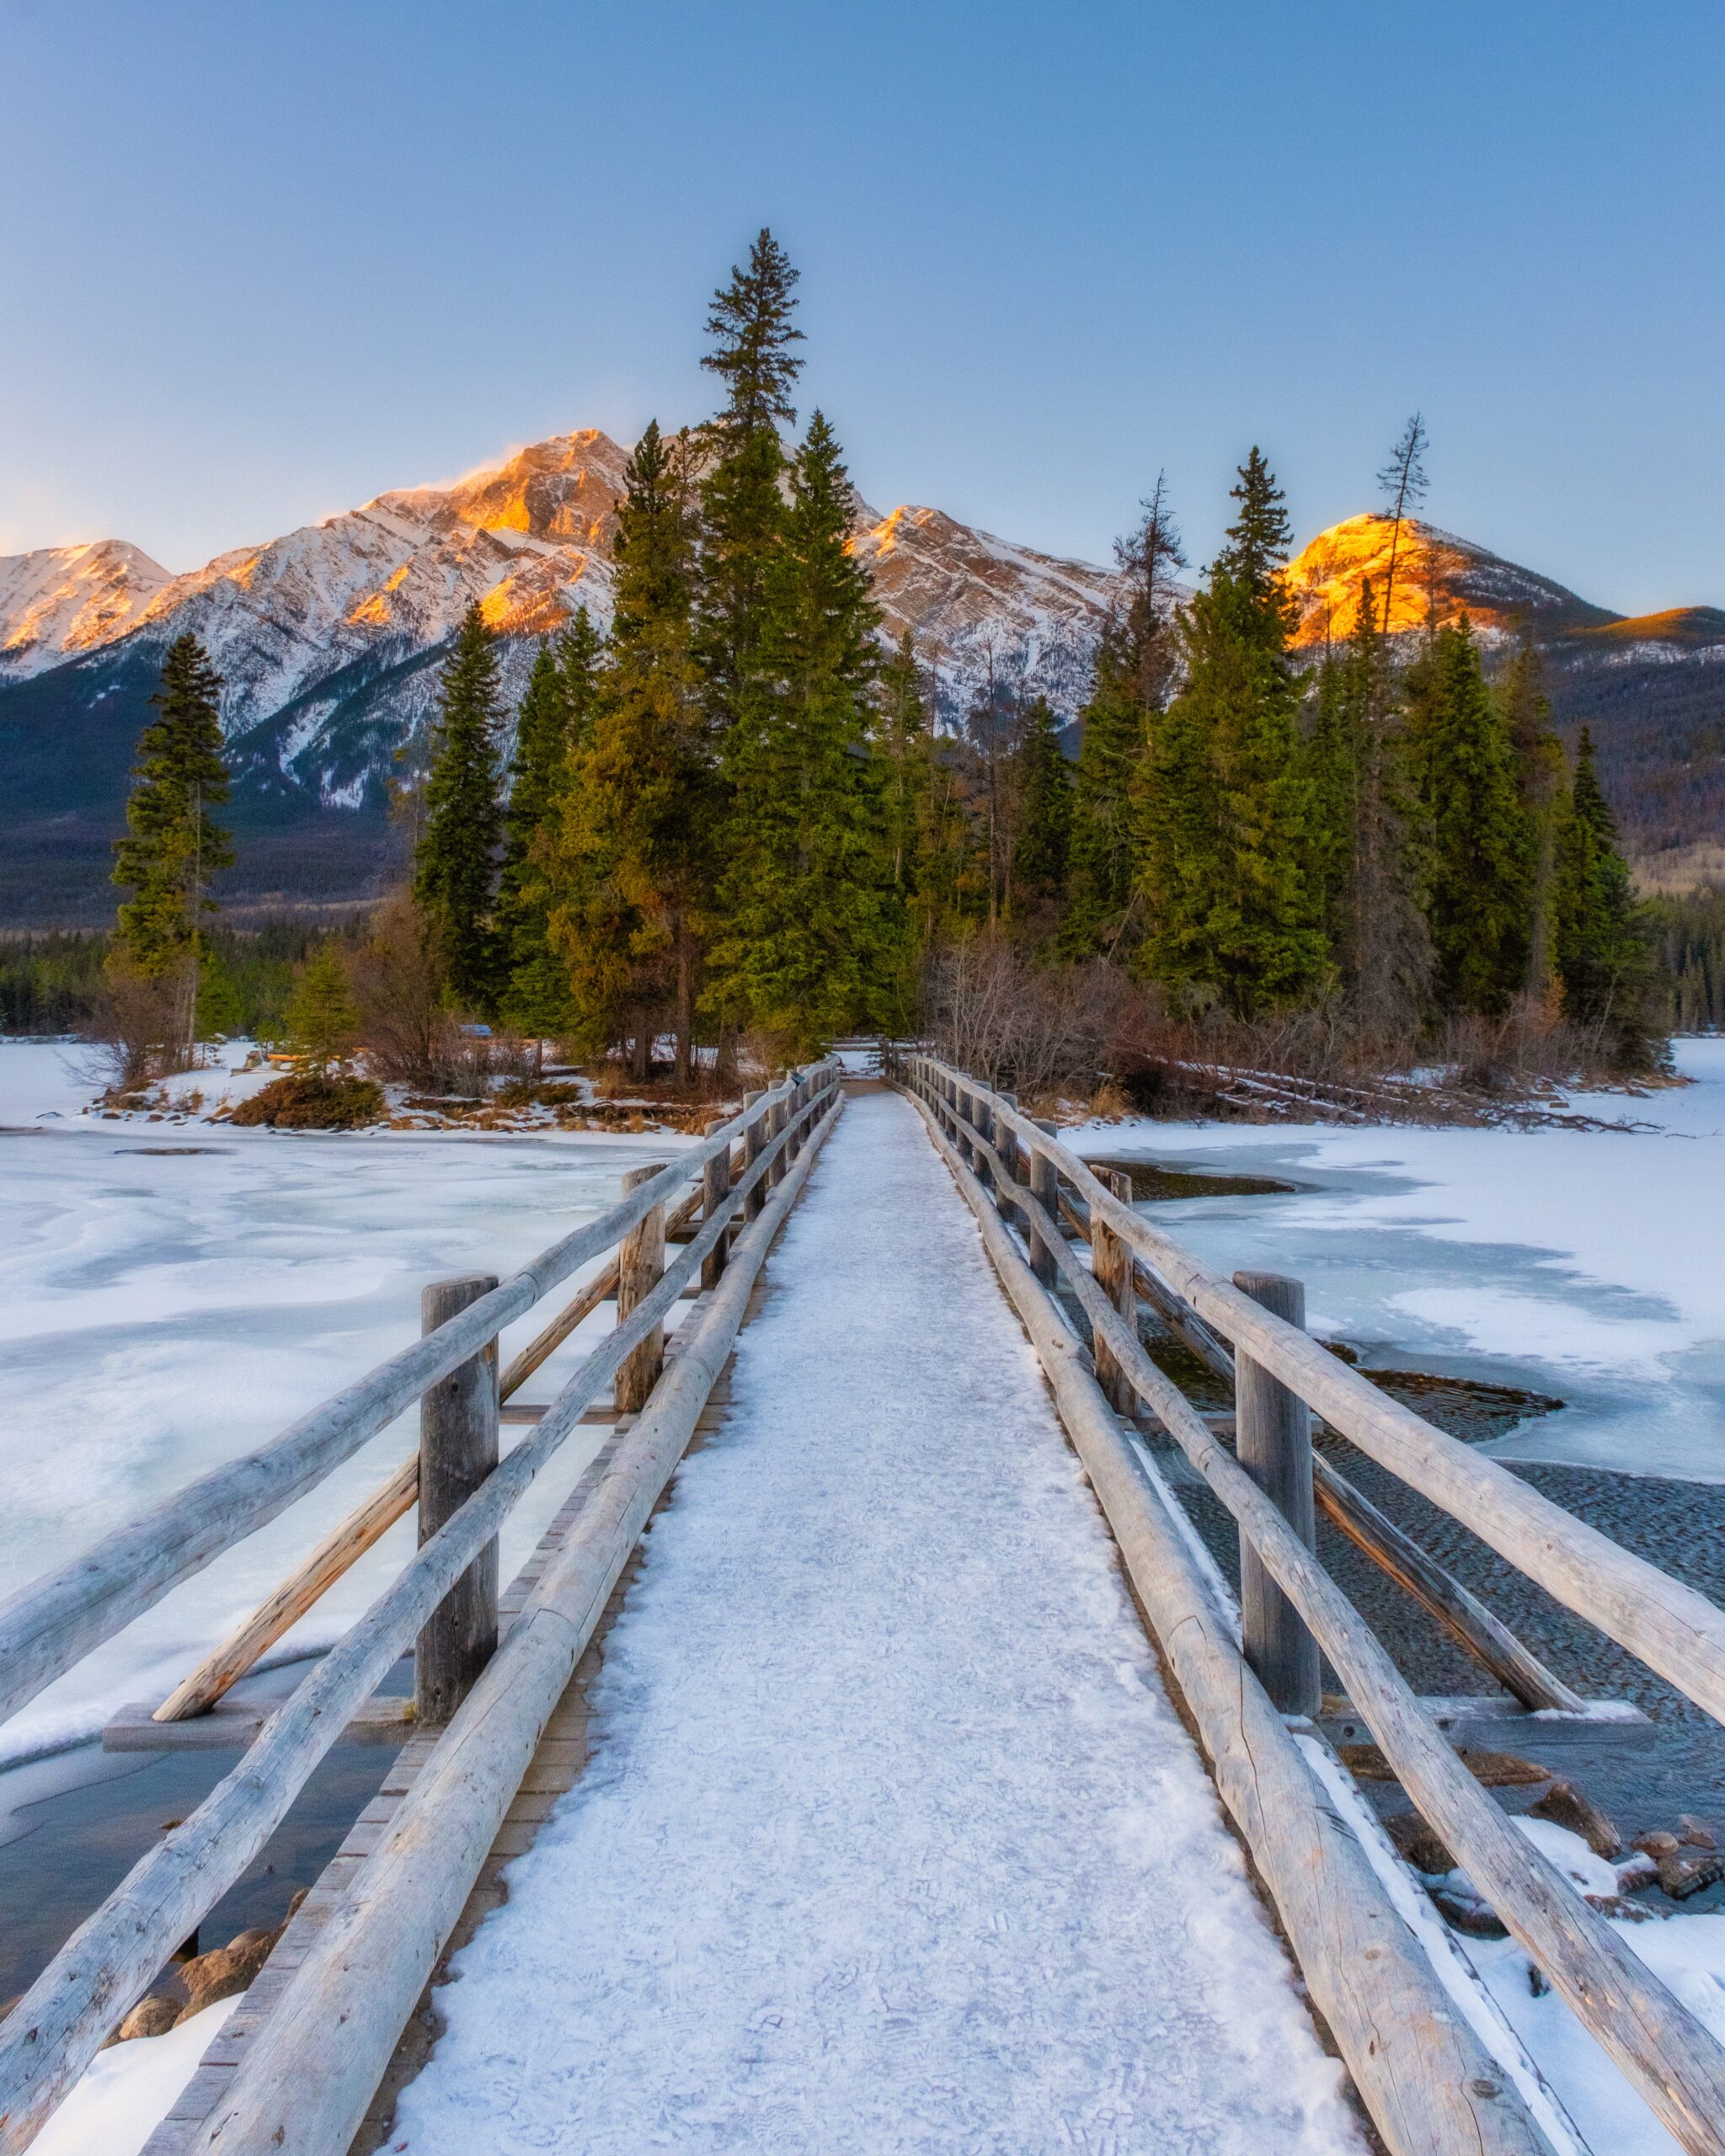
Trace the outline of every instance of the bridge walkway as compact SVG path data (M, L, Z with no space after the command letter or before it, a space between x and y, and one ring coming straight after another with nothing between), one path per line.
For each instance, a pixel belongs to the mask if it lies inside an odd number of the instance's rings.
M427 2064L400 2093L389 2148L424 2156L569 2148L622 2156L662 2146L883 2156L883 2152L1204 2150L1207 2156L1325 2156L1366 2146L1196 1752L1168 1700L1104 1525L964 1207L906 1100L883 1092L851 1101L766 1270L765 1304L739 1338L728 1403L654 1520L587 1694L589 1758L435 1995L445 2028Z

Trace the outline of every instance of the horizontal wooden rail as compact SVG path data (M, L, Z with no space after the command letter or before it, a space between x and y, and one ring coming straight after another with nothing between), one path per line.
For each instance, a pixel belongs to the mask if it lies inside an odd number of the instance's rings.
M776 1164L791 1134L788 1126L751 1166L725 1212L706 1222L631 1314L580 1365L539 1422L437 1532L423 1543L393 1582L273 1715L244 1757L195 1811L155 1845L61 1951L0 2026L0 2156L18 2156L143 1988L264 1846L316 1765L474 1558L495 1536L515 1504L628 1355L658 1325L728 1226L735 1203ZM820 1072L820 1089L802 1115L822 1113L837 1076Z
M1135 1390L1242 1529L1258 1557L1320 1643L1398 1780L1509 1929L1690 2156L1725 2156L1725 2049L1497 1807L1433 1724L1380 1642L1278 1509L1148 1354L1138 1336L1072 1251L1027 1186L1009 1187L999 1157L972 1125L967 1134L972 1152L986 1165L995 1188L1026 1211L1039 1241L1054 1242L1055 1260L1090 1322ZM1106 1203L1110 1226L1135 1217L1091 1177L1090 1204ZM958 1112L933 1088L930 1104L956 1125Z
M1494 1614L1391 1522L1321 1454L1313 1458L1314 1496L1318 1508L1365 1555L1440 1623L1451 1637L1530 1710L1584 1714L1588 1703L1552 1673ZM1234 1358L1178 1294L1140 1261L1135 1261L1135 1284L1175 1336L1231 1385L1235 1377Z
M796 1120L787 1139L807 1137L760 1214L741 1235L692 1338L665 1374L606 1478L352 1883L350 1889L250 2044L224 2096L191 2145L230 2156L321 2156L348 2148L477 1877L507 1808L648 1518L676 1467L741 1323L760 1266L804 1182L839 1107L830 1093L816 1102L816 1121Z
M1725 1721L1725 1610L1559 1507L1504 1468L1436 1428L1373 1385L1308 1335L1277 1320L1106 1188L1084 1163L1017 1111L1000 1106L1022 1144L1051 1158L1089 1207L1178 1294L1204 1322L1250 1353L1359 1449L1452 1516L1562 1604L1625 1647L1715 1717ZM998 1097L933 1059L919 1059L991 1101Z
M103 1539L77 1559L43 1576L0 1604L0 1720L8 1716L177 1584L266 1524L517 1319L572 1272L606 1251L656 1206L675 1199L685 1178L788 1101L792 1087L786 1083L684 1154L661 1174L558 1242L436 1331L417 1340L303 1416L271 1443L219 1467Z
M374 1492L324 1539L296 1569L155 1710L152 1720L169 1724L206 1713L390 1528L414 1508L419 1497L419 1461L417 1450Z
M1285 1724L1246 1663L1176 1524L1132 1457L1114 1413L1045 1293L926 1102L915 1097L937 1145L978 1221L989 1256L1037 1351L1061 1417L1115 1536L1127 1572L1194 1718L1221 1793L1273 1899L1308 1986L1391 2156L1547 2156L1551 2145L1454 2005L1375 1876L1361 1849L1314 1785Z

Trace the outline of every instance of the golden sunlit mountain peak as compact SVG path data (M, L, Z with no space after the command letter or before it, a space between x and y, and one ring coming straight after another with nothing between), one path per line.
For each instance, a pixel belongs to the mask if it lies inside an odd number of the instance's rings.
M1369 512L1343 520L1317 535L1288 566L1285 582L1299 608L1295 642L1308 647L1348 637L1358 616L1362 585L1370 582L1381 627L1388 595L1388 627L1393 634L1418 630L1434 608L1441 621L1466 611L1477 632L1488 641L1514 638L1527 629L1540 634L1606 625L1616 617L1554 582L1418 519L1403 519L1399 526L1387 515Z

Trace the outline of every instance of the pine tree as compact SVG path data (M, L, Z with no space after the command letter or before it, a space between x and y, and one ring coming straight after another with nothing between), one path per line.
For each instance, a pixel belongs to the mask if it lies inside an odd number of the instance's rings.
M1296 693L1285 651L1292 612L1280 577L1291 539L1280 492L1255 447L1233 492L1241 510L1182 627L1188 673L1185 685L1153 730L1145 778L1140 880L1149 922L1140 963L1172 992L1195 1006L1218 1000L1243 1015L1321 995L1332 976L1314 862L1316 810L1310 779L1300 767Z
M1135 888L1138 828L1150 730L1166 705L1178 666L1178 639L1169 602L1172 574L1187 561L1160 473L1139 526L1114 547L1127 595L1120 611L1104 625L1090 696L1080 715L1081 744L1074 774L1069 907L1061 942L1069 956L1132 956L1140 915Z
M571 1022L568 969L550 941L553 855L574 767L592 718L602 642L584 606L554 646L542 640L520 710L497 903L498 936L507 976L501 1011L508 1022L535 1038L556 1037Z
M1568 808L1567 774L1562 749L1551 726L1551 706L1545 691L1539 649L1529 637L1520 643L1506 672L1502 695L1517 775L1518 788L1530 835L1530 923L1525 992L1535 1007L1554 1012L1560 996L1553 948L1555 891L1558 843Z
M1423 460L1429 439L1422 416L1417 412L1409 419L1386 464L1378 473L1379 488L1385 498L1392 529L1390 556L1385 579L1383 631L1387 636L1393 629L1393 599L1397 567L1403 526L1428 493L1429 483Z
M286 1011L288 1043L312 1070L323 1075L351 1054L357 1043L361 1021L340 949L334 941L325 940L312 952L298 977Z
M569 970L574 1036L595 1052L627 1038L635 1075L645 1078L661 1017L672 1017L682 1075L693 1071L695 1003L710 906L718 804L701 707L702 679L694 657L695 522L687 440L666 440L654 422L644 431L628 466L615 549L617 578L610 655L598 678L592 716L574 761L556 852L557 889L548 932Z
M1590 732L1584 727L1559 846L1556 886L1555 955L1567 1019L1589 1038L1617 1068L1645 1070L1657 1063L1659 1032L1653 1008L1659 985L1656 964L1634 899L1627 867L1619 847L1616 819L1599 781Z
M1098 647L1091 694L1079 715L1081 738L1072 782L1070 906L1061 942L1068 955L1076 958L1130 948L1141 768L1146 749L1148 714L1142 702L1130 637L1118 622L1106 624Z
M215 824L208 812L227 799L229 776L223 759L219 698L222 685L198 638L188 632L172 643L164 659L159 690L151 701L158 714L140 735L126 809L127 836L116 842L112 881L133 894L119 907L110 963L136 978L147 980L184 979L188 1000L195 994L204 917L216 910L207 892L211 875L233 860L227 832Z
M1016 918L1049 918L1062 905L1065 896L1073 819L1071 772L1060 740L1060 728L1045 697L1038 696L1024 712L1017 752L1018 824L1012 868L1012 912Z
M1530 926L1530 846L1507 721L1484 681L1477 648L1465 615L1458 623L1434 629L1406 678L1407 729L1411 766L1427 834L1427 916L1435 961L1435 984L1442 1007L1496 1017L1506 1011L1526 979Z
M707 328L716 344L701 363L725 383L726 408L703 432L711 462L701 489L702 521L698 646L707 689L710 726L721 736L761 692L772 564L782 540L786 513L781 488L787 462L777 428L796 419L791 394L803 362L790 349L803 335L792 324L798 274L769 231L763 227L751 248L746 268L734 269L730 283L714 295Z
M895 889L907 901L914 893L921 804L927 783L926 765L932 744L927 706L912 631L905 629L892 657L881 667L876 743L886 762L887 775L883 793L884 833Z
M1408 786L1395 686L1371 582L1364 579L1351 638L1320 669L1312 731L1306 747L1316 807L1315 868L1322 893L1324 922L1342 972L1345 1009L1355 1037L1385 1054L1394 1055L1409 1047L1425 1012L1433 957L1423 910L1415 805Z
M740 705L724 743L730 810L720 894L725 926L712 952L708 1006L732 1023L766 1029L802 1054L852 1026L883 1023L902 973L904 911L885 867L880 783L868 746L870 698L879 664L874 633L879 623L864 569L846 549L855 501L833 431L817 410L793 465L781 545L770 562L761 693Z
M485 1013L494 1008L500 974L493 911L504 822L499 801L497 744L499 669L494 639L477 601L469 605L442 675L420 833L414 859L413 895L457 1006Z

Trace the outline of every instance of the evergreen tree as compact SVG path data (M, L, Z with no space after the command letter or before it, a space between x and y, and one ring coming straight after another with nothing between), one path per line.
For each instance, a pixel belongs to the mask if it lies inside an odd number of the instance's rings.
M698 648L707 687L710 725L721 736L761 694L772 565L782 537L785 513L782 487L787 461L777 428L795 423L791 395L803 361L790 349L803 334L791 325L798 273L769 231L763 227L751 248L746 268L734 269L730 283L714 295L707 327L715 343L701 364L720 377L727 389L727 406L704 432L711 462L702 487L702 534Z
M1149 715L1141 699L1130 634L1118 622L1109 622L1100 639L1090 696L1079 715L1081 738L1072 782L1070 905L1062 940L1065 951L1073 958L1114 953L1130 942L1141 768L1146 749Z
M1255 447L1233 492L1241 510L1183 625L1187 682L1154 729L1146 771L1140 878L1149 921L1141 962L1171 992L1198 1006L1218 999L1242 1015L1321 994L1332 973L1314 866L1316 809L1311 781L1301 766L1294 684L1286 652L1292 611L1280 579L1290 537L1281 494Z
M216 1037L231 1037L244 1031L246 1015L245 1004L239 985L217 951L206 946L202 951L197 971L195 1030L196 1039L203 1043Z
M1062 905L1065 894L1073 817L1071 772L1060 744L1059 726L1044 696L1037 696L1024 714L1017 755L1018 825L1012 861L1012 910L1015 915L1048 916Z
M892 657L881 667L876 741L888 767L883 797L884 833L895 889L907 901L914 893L921 803L927 783L926 766L932 744L927 703L912 631L905 629Z
M1434 957L1436 986L1444 1007L1501 1016L1526 981L1530 926L1530 846L1508 723L1484 680L1477 648L1465 615L1456 624L1434 629L1406 679L1409 758L1427 834L1427 916Z
M356 1046L361 1022L341 952L335 942L327 939L313 950L298 976L285 1015L289 1046L314 1070L322 1075L351 1054Z
M413 895L446 978L449 994L459 1007L489 1013L494 1006L500 974L493 910L504 820L499 803L497 742L499 669L493 637L477 601L469 605L442 675L420 833L414 859Z
M1070 956L1132 954L1139 914L1135 886L1140 800L1150 730L1166 705L1178 665L1178 639L1168 601L1172 574L1186 560L1160 473L1137 530L1116 543L1115 552L1127 594L1123 607L1103 627L1090 697L1080 715L1081 745L1074 774L1069 909L1063 934L1063 946Z
M889 999L902 975L904 910L885 871L880 782L868 746L871 694L879 664L874 632L879 624L865 571L846 548L855 501L832 430L817 410L793 465L781 544L769 563L761 693L743 702L724 744L731 808L720 894L725 926L712 951L708 1006L732 1022L772 1032L802 1054L849 1027L886 1022Z
M682 1075L693 1071L695 1002L708 915L718 804L703 728L700 675L694 655L695 522L687 440L665 440L655 422L644 430L628 466L615 550L617 578L610 655L598 678L591 718L574 757L563 811L549 938L569 969L574 1035L593 1051L627 1038L635 1075L644 1078L662 1015L673 1018Z
M1519 644L1503 679L1503 699L1516 771L1518 788L1529 831L1530 922L1525 991L1534 1006L1554 1012L1560 997L1553 948L1555 892L1558 844L1567 810L1567 780L1562 749L1551 726L1551 706L1544 689L1541 664L1537 647L1529 637Z
M1584 727L1558 852L1556 891L1555 955L1566 1017L1594 1042L1619 1068L1645 1070L1657 1061L1659 1029L1652 1006L1660 984L1619 844L1615 818L1598 778L1590 732Z
M1319 670L1312 730L1306 746L1316 809L1315 873L1322 892L1324 925L1341 969L1346 1011L1356 1038L1392 1056L1412 1043L1429 997L1432 953L1422 907L1419 851L1409 825L1418 821L1407 782L1395 688L1373 586L1365 579L1351 638Z
M542 640L520 711L510 793L505 817L505 841L497 907L498 935L508 978L501 1007L509 1023L537 1038L556 1037L571 1022L568 969L550 941L553 854L563 821L567 790L592 717L602 642L584 606L554 646Z
M188 632L173 642L164 659L159 690L151 700L158 715L140 734L126 809L127 836L116 842L112 881L133 894L119 907L109 968L142 979L184 982L188 1024L198 974L204 917L216 910L207 891L211 874L233 860L227 833L213 821L209 811L227 799L229 780L223 756L218 698L222 685L198 638Z

